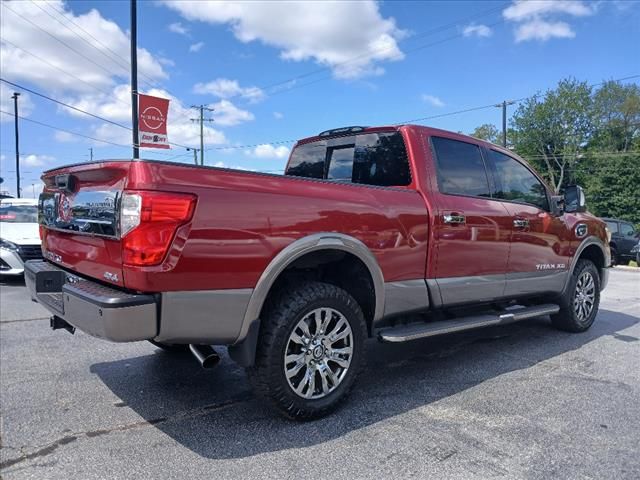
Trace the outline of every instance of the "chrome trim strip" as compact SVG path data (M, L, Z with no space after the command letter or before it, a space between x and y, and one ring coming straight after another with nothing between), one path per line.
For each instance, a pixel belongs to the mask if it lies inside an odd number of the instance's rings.
M384 317L413 311L426 310L429 306L429 297L426 283L424 279L416 279L414 280L409 280L393 282L388 282L384 284L385 292L385 298Z
M234 343L238 337L246 310L253 293L253 289L229 289L222 290L188 291L167 292L162 294L159 331L155 340L161 342L178 343L214 344L218 345Z
M254 289L247 307L239 334L236 343L244 340L252 324L257 321L262 307L271 287L281 272L285 270L287 266L305 254L321 250L341 250L355 255L366 265L373 280L375 295L375 303L374 322L382 318L384 313L385 297L384 280L382 272L375 257L365 244L353 237L338 233L327 232L310 235L297 240L286 247L274 257L260 277Z

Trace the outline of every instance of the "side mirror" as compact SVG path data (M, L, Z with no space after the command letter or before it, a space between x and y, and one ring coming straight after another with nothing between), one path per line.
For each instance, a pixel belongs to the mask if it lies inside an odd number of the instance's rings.
M564 205L565 212L573 213L576 212L586 212L586 201L583 189L577 185L573 185L566 188L564 194Z
M551 195L551 214L557 217L561 216L565 210L565 197L562 195Z

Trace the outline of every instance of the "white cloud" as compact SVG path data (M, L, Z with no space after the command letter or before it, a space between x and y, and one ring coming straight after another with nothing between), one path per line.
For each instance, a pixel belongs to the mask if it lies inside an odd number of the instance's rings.
M214 167L223 168L233 169L238 170L251 171L253 172L257 170L236 165L237 166L233 166L229 165L222 161L218 161L213 165Z
M24 156L22 156L21 160L21 164L25 166L32 167L52 166L52 162L56 159L54 157L47 155L42 155L31 154Z
M193 89L195 93L202 94L210 94L223 99L228 99L234 97L241 97L246 99L253 103L257 102L265 98L265 93L259 88L254 86L250 87L241 87L238 81L224 78L218 78L214 80L206 83L197 83Z
M514 0L514 2L502 12L503 17L509 21L516 22L515 37L516 42L531 40L545 41L554 38L572 38L576 35L568 22L556 20L558 16L581 17L592 15L597 11L597 4L587 4L583 1L573 0L557 0L553 1L539 0Z
M273 117L278 120L285 118L284 117L284 115L280 112L277 111L273 112Z
M285 145L275 147L274 145L270 144L262 144L257 146L251 150L245 151L247 155L259 158L282 159L288 158L290 151L289 147L283 146Z
M214 111L212 114L215 124L222 126L232 126L249 121L254 120L254 115L250 112L236 107L233 103L228 100L222 100L210 106Z
M545 41L551 38L571 38L575 37L575 33L566 22L549 22L536 19L520 25L516 30L515 35L516 42L520 42L528 40L536 40Z
M173 0L163 0L164 4L177 11L185 18L192 21L201 21L216 25L228 24L239 41L246 43L256 41L280 49L281 59L296 61L313 60L317 63L332 69L336 78L357 78L367 75L381 74L384 70L379 66L380 62L401 60L404 56L396 42L407 34L397 27L395 19L382 17L378 3L372 0L345 2L270 1L256 2L217 1L213 2Z
M19 89L15 89L3 82L0 85L0 109L9 113L14 114L14 106L13 93L16 92L20 93L18 100L18 112L19 116L28 117L33 111L35 107L29 93L21 91ZM0 114L0 122L13 122L14 120L13 115Z
M128 35L114 22L103 17L98 10L92 9L82 15L76 15L70 11L67 3L60 0L53 0L45 2L3 2L2 14L3 18L2 36L5 41L0 46L1 67L3 75L18 82L27 81L51 92L93 92L91 85L99 89L108 89L119 81L128 80L129 74L128 63L130 44ZM158 60L146 49L138 48L138 62L140 75L149 77L155 80L166 78L167 74ZM90 38L81 30L69 22L74 22L97 39L100 43ZM62 40L77 52L70 50L46 33ZM52 17L60 18L60 22L54 21ZM30 55L26 51L31 52L41 58ZM17 49L12 43L25 50Z
M168 136L170 142L190 146L199 145L200 141L199 125L189 120L196 117L196 112L162 89L152 89L142 92L150 95L170 99L168 119ZM129 100L128 85L124 84L115 87L111 95L97 95L91 96L85 95L76 100L68 100L67 103L96 113L110 120L121 123L126 126L130 126L131 111L129 103L123 100ZM131 144L131 131L106 122L92 126L92 135L98 138L126 145ZM225 135L217 129L205 124L204 129L204 145L218 145L228 143ZM234 117L238 123L244 114L232 111L233 104L228 102L231 106L226 106L224 120L231 121ZM85 116L72 110L65 109L64 111L75 116ZM105 143L96 142L94 146L105 146Z
M423 101L435 107L443 107L446 105L445 104L439 97L431 95L426 94L422 94L421 97L422 101Z
M174 33L176 33L181 35L188 36L189 34L189 29L183 25L182 24L181 22L175 22L168 25L168 30Z
M199 52L201 49L205 44L204 42L196 42L198 43L191 44L189 47L189 52Z
M463 31L463 35L466 37L476 36L479 37L490 37L493 33L491 28L483 24L478 24L472 23L464 27Z
M71 134L67 132L61 131L56 131L54 135L55 140L61 143L71 143L77 141L78 137Z

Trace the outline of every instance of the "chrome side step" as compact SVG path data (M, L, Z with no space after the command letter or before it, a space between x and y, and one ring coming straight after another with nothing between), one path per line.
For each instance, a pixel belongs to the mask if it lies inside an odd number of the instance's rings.
M417 339L431 337L480 328L505 324L545 315L554 314L559 311L559 306L554 304L546 304L529 307L522 307L506 310L501 313L480 315L451 320L428 323L416 323L381 330L378 336L381 341L395 343L404 342Z

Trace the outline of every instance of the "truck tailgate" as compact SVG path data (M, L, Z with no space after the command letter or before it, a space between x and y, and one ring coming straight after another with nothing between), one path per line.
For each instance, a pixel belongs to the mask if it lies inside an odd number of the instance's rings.
M118 237L118 212L119 200L126 183L131 162L109 162L80 165L46 172L43 177L46 187L40 198L39 222L44 227L42 236L43 252L45 258L67 269L116 285L123 286L122 255L121 243Z

